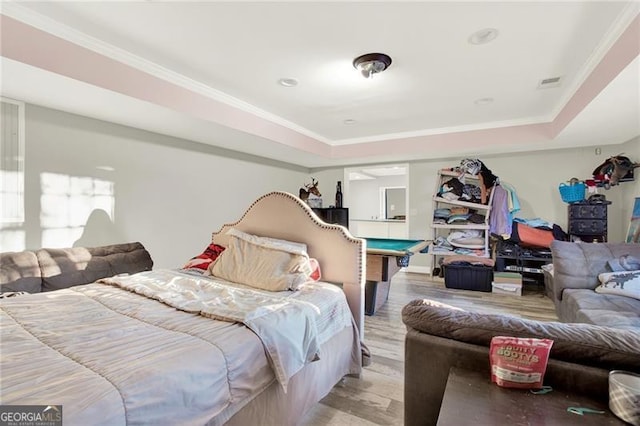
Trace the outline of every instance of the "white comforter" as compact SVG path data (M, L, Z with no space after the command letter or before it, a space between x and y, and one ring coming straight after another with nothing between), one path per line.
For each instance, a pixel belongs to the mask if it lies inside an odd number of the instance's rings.
M320 316L320 308L310 301L306 301L304 296L314 295L307 286L301 297L290 297L292 292L270 292L232 286L210 277L198 277L172 270L157 270L130 275L103 279L98 282L114 285L162 302L177 309L215 319L243 323L259 336L269 357L277 379L285 390L289 379L306 364L317 359L319 348L317 321ZM332 326L329 335L350 325L350 311L345 303L342 309L337 311L342 315L330 323L324 323L325 327Z
M0 301L1 354L0 363L0 404L62 404L65 424L204 424L214 419L213 424L222 423L275 379L272 366L282 369L275 374L283 385L308 359L315 357L315 348L345 326L351 326L351 318L342 292L329 284L314 283L290 295L253 293L246 289L224 289L205 278L192 277L173 271L156 271L138 276L118 278L119 285L134 287L159 299L185 305L189 311L246 322L261 338L237 322L221 321L183 312L167 305L111 285L91 284L58 291L10 298ZM289 350L281 339L290 339L304 343ZM223 297L233 304L233 310L221 303ZM302 327L294 327L288 323L290 319L302 323ZM275 327L268 325L270 318L277 320ZM217 305L223 306L219 312L212 308ZM276 334L266 331L275 328Z

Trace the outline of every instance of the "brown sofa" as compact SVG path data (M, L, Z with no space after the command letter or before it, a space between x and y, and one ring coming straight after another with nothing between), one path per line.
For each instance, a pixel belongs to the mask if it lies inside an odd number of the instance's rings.
M640 373L640 332L588 324L572 324L526 320L504 315L491 315L468 312L427 300L414 300L403 308L402 315L407 331L405 342L405 366L404 411L405 425L436 425L450 368L455 367L482 372L490 377L489 348L491 337L501 335L521 337L548 338L554 341L544 380L544 384L560 390L582 393L595 397L606 406L608 399L608 374L610 370L619 369Z
M545 276L549 296L553 299L560 322L545 322L521 319L504 315L491 315L468 312L427 300L415 300L404 307L402 314L407 330L405 342L405 425L431 425L436 424L450 368L455 367L480 371L490 377L489 348L491 337L501 335L520 337L546 338L554 340L544 382L554 388L592 395L606 405L608 398L608 372L617 369L640 373L640 300L625 296L597 293L594 289L599 285L598 274L612 271L608 262L626 254L640 259L640 244L608 243L575 243L555 241L551 244L553 259L553 275Z
M7 294L17 292L35 293L60 289L93 282L101 278L109 277L123 273L134 273L152 269L153 263L150 255L141 243L134 242L106 246L87 248L82 247L54 249L40 249L35 251L9 252L0 254L0 294Z

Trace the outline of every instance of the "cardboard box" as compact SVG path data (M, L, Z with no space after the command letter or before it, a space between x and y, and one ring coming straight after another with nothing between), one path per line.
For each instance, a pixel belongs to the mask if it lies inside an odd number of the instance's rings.
M495 280L492 284L492 293L499 294L504 294L516 296L522 296L522 283L513 283L495 282Z
M522 274L515 272L495 272L492 283L492 292L496 294L505 294L517 296L521 296L523 284L522 281Z
M503 283L522 284L522 274L515 272L494 272L493 281L495 283Z

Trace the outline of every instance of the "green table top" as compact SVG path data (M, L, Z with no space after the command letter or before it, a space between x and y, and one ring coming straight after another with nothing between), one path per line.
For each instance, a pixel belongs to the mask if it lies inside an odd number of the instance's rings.
M365 238L367 245L367 253L372 254L378 254L401 255L412 254L423 249L428 243L424 240L395 239L373 238Z

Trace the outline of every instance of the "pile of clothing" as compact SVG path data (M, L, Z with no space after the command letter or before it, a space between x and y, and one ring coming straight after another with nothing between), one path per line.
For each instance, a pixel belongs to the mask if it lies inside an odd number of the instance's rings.
M454 177L443 183L439 190L438 196L450 201L462 201L474 203L481 203L481 191L480 187L472 184L465 184L458 178Z
M454 253L464 255L481 256L485 256L485 240L481 230L456 230L449 233L448 237L439 236L434 240L432 252L435 254L449 254Z
M564 241L568 240L568 235L564 232L560 226L539 218L528 219L516 218L512 222L511 235L507 239L511 242L527 247L540 247L549 248L552 241L557 240Z
M495 264L494 260L489 258L484 258L466 255L453 255L439 260L438 266L434 268L432 272L433 276L439 276L440 278L444 278L444 266L450 265L459 266L487 266L493 268Z
M470 174L478 177L480 182L480 203L487 204L489 191L496 185L499 183L499 178L479 159L466 158L461 161L459 169L464 173Z

